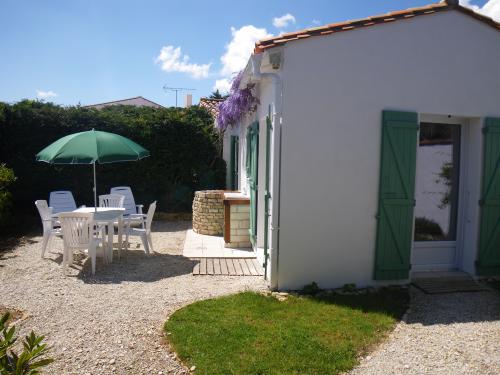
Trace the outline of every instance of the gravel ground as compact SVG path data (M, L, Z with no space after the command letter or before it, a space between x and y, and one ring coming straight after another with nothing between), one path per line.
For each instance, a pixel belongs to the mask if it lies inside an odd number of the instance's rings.
M372 353L361 360L361 364L349 374L353 375L428 374L436 375L453 374L496 375L500 374L500 293L494 291L490 292L460 293L433 295L427 295L413 288L411 306L405 317L386 341Z
M18 324L22 335L32 329L46 336L55 362L45 369L47 374L179 374L187 371L168 350L163 340L162 327L168 315L180 307L198 300L246 290L266 290L265 281L260 277L239 277L191 276L193 263L181 254L186 231L190 226L190 222L157 222L153 228L154 254L147 258L137 246L138 242L132 242L132 247L110 265L102 265L98 258L96 276L90 276L90 262L81 260L65 277L62 272L62 242L56 238L50 251L42 261L39 255L41 237L27 237L14 250L0 252L0 305L24 311L24 317Z

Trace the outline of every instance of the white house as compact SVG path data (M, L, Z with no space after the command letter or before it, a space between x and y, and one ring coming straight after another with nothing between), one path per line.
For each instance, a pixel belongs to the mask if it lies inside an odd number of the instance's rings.
M359 286L407 283L416 270L462 270L475 276L500 275L500 25L459 5L457 0L448 0L437 4L289 33L258 42L245 70L241 86L253 83L261 105L241 123L227 131L226 153L234 149L236 188L251 199L251 231L254 248L265 267L270 286L276 289L296 289L314 281L322 287L338 287L350 282Z
M124 105L128 105L138 107L164 108L163 106L145 98L141 96L125 99L107 102L90 105L84 106L87 108L91 108L100 109L111 106Z

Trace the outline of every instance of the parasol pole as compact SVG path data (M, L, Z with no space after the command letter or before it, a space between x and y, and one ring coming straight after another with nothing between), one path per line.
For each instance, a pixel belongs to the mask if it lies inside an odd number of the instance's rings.
M96 171L95 160L93 163L93 171L94 185L93 189L94 195L94 207L96 213L97 211L97 201L96 184Z

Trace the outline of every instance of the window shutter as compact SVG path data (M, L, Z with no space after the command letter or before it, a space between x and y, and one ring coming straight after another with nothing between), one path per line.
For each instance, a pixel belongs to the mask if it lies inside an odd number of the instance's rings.
M481 210L479 244L478 258L476 263L477 275L488 276L500 275L500 118L488 118L485 120L484 137L483 177L482 184L482 193L480 202Z
M247 143L247 155L249 155L248 161L249 169L248 175L250 192L250 226L249 233L251 242L255 247L257 232L257 212L258 190L258 160L259 138L259 122L254 122L249 128L249 143Z
M230 136L230 149L229 172L229 189L236 190L238 185L238 151L239 153L238 146L238 136Z
M410 262L410 257L413 235L413 219L416 164L416 154L418 126L418 113L405 112L383 111L381 157L377 222L377 230L374 280L392 280L405 279L409 278Z

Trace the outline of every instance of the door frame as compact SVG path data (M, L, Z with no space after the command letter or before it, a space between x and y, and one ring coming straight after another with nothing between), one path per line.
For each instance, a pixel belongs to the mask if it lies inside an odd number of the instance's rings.
M465 227L467 215L467 194L469 158L470 146L469 148L470 138L470 120L466 117L446 115L425 114L419 113L418 121L420 126L421 123L428 123L460 125L460 152L459 181L458 198L457 221L457 235L455 241L438 241L432 242L427 246L425 241L417 242L414 238L414 228L413 226L411 256L412 272L427 271L440 271L457 269L461 270L463 258L465 237ZM413 265L414 253L417 249L429 248L431 243L433 247L449 247L454 242L455 244L455 251L454 262L451 264L439 264ZM418 151L420 128L417 139L417 153ZM415 209L412 215L414 215L413 224L415 227ZM415 177L415 185L418 181Z
M249 188L250 204L250 222L249 235L252 246L257 247L258 219L259 184L259 147L260 149L259 140L259 130L260 125L258 120L256 120L247 127L247 143L246 148L247 156L246 160L247 166L247 184ZM254 167L254 177L252 177L252 171Z

